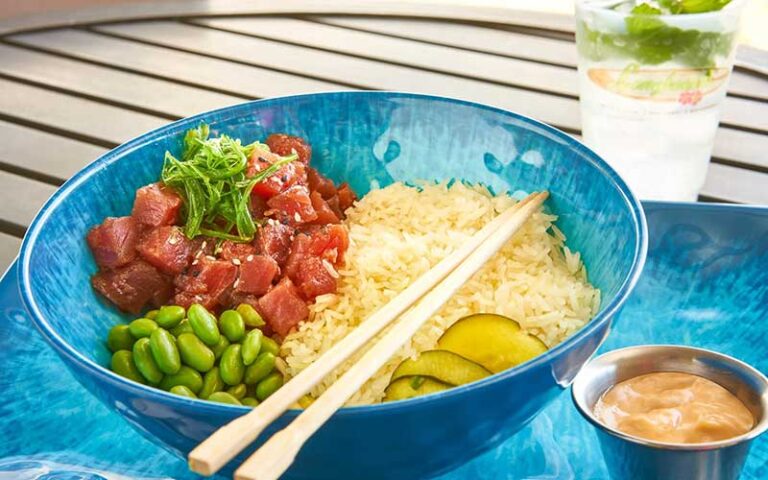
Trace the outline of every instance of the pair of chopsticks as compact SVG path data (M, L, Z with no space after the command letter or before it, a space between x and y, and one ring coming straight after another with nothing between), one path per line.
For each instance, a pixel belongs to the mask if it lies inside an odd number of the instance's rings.
M430 318L475 273L513 236L548 197L547 191L530 195L489 222L456 251L442 260L320 357L249 413L232 421L215 432L189 454L189 469L204 475L212 475L255 440L264 429L293 405L307 392L415 303L419 302L406 314L346 372L288 426L274 435L235 471L235 480L259 480L276 479L286 471L305 442Z

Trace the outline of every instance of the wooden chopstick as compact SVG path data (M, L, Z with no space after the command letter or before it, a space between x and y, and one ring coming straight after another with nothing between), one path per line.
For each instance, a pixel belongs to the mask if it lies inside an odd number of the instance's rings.
M215 432L192 451L188 458L190 469L204 475L212 475L255 440L262 431L307 392L365 344L444 278L487 239L494 232L532 199L534 195L530 195L488 223L457 250L442 260L359 326L249 413L232 421Z
M514 210L510 216L505 216L505 221L439 284L428 293L407 313L354 365L346 372L288 426L274 435L235 471L235 480L267 480L276 479L288 469L300 449L309 437L315 433L389 358L473 275L501 248L539 207L548 196L547 191L537 194L520 207ZM357 329L364 328L365 323Z

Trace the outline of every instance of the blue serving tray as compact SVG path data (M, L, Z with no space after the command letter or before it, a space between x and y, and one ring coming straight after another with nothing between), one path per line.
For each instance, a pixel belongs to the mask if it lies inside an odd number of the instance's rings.
M640 282L617 320L602 351L638 344L667 343L701 346L733 355L768 373L768 208L703 204L684 204L645 202L650 238L648 261ZM201 478L188 472L185 461L150 442L81 387L35 330L18 296L17 269L14 263L0 282L0 479L116 479ZM500 447L443 476L439 480L478 479L608 479L594 432L572 406L569 392L565 392L536 419ZM754 442L742 479L768 479L768 436Z

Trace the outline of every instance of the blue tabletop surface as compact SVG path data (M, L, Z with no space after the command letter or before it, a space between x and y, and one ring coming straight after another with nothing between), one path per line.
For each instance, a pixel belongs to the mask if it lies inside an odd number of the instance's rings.
M650 234L649 258L641 281L617 321L602 351L635 344L670 343L700 346L731 354L768 373L765 337L768 333L768 209L704 205L647 203L646 208ZM183 460L161 449L125 423L118 414L110 411L78 384L34 328L18 297L15 264L0 283L0 479L29 479L172 478L176 479L199 478L189 473ZM504 444L439 479L442 480L482 478L507 479L607 479L607 475L595 434L574 409L568 392L563 392L539 417ZM741 478L750 480L768 478L768 437L757 438Z

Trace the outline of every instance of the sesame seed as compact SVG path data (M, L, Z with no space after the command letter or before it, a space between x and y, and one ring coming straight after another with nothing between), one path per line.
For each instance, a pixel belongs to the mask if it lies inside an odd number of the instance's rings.
M173 236L168 239L168 243L171 245L175 245L177 244L179 240L176 236Z
M237 266L241 265L241 261L237 258L234 258L231 260L232 264L233 264Z
M239 277L234 283L233 286L235 289L239 286L240 282L240 281Z
M206 255L206 259L210 261L215 261L216 259L215 257L210 255Z
M253 256L252 254L247 256L246 261L250 262L253 261L254 257L254 254Z
M193 265L197 265L199 262L197 258L195 258L191 264Z
M301 222L301 217L298 212L295 212L294 214L294 218L296 222Z
M207 241L203 241L201 245L201 250L204 250L207 246Z

